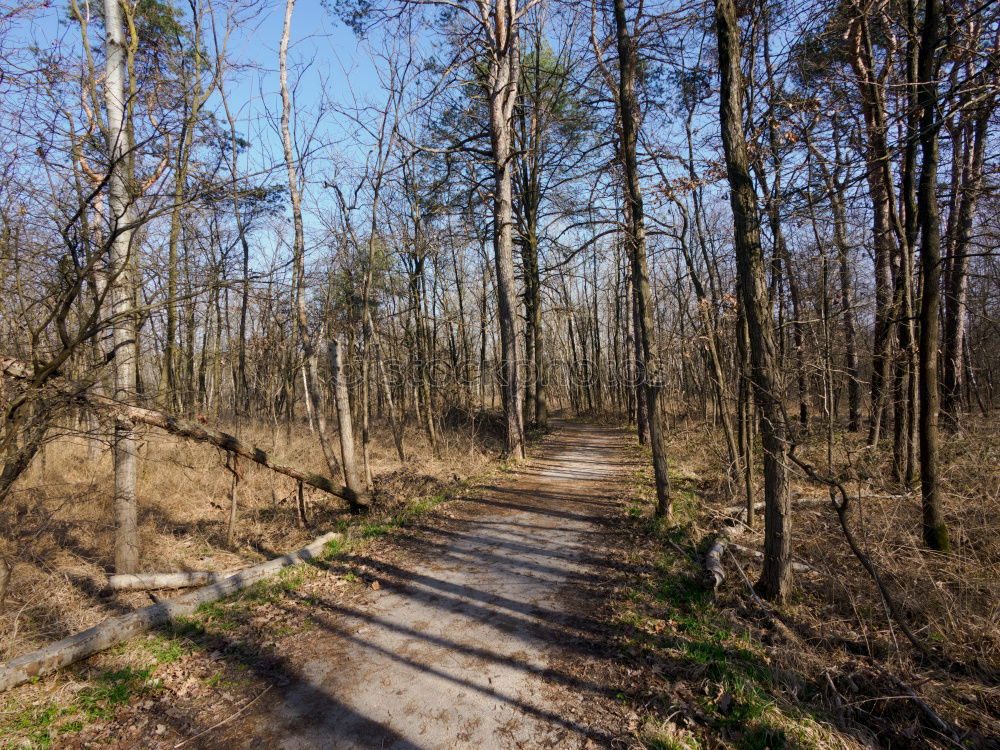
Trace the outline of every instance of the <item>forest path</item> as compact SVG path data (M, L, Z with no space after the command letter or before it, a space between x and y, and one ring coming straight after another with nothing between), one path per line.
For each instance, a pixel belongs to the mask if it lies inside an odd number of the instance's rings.
M448 511L400 533L381 549L348 561L373 575L379 583L346 604L340 588L312 597L314 628L279 645L288 683L272 690L227 729L213 736L204 746L286 748L565 748L609 746L618 720L600 680L587 678L607 637L594 614L601 581L615 565L604 553L606 535L598 521L621 491L622 433L615 429L559 421L528 461L446 506Z

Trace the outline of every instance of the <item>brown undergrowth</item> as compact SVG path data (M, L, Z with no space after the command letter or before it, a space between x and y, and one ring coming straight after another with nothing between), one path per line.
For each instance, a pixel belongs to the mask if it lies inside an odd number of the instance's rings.
M243 567L302 546L321 530L352 528L357 539L372 539L426 510L463 485L466 477L487 471L497 456L497 439L480 425L454 424L442 429L434 452L416 426L406 434L407 462L399 463L390 436L377 431L372 445L373 511L365 517L351 516L345 504L320 492L307 493L308 525L299 525L294 482L259 467L242 464L235 546L227 550L225 543L232 476L220 451L149 431L140 449L139 494L141 519L142 571L227 570ZM85 440L67 435L49 444L0 512L3 554L15 563L6 602L0 614L0 661L22 654L150 602L150 595L142 592L107 593L104 586L112 564L113 527L110 459L106 451L92 460ZM84 665L0 696L0 747L43 747L67 744L95 720L110 718L121 705L162 696L164 684L184 694L221 686L236 696L242 680L223 675L209 652L220 650L218 644L200 643L197 623L176 633L158 633L118 647L88 660ZM294 626L293 619L258 609L272 587L286 586L314 573L298 570L235 597L240 615L232 615L233 604L213 605L205 617L221 616L224 631L237 625L260 629L258 643L273 641ZM324 462L316 440L304 425L291 436L258 428L243 430L240 435L297 466L324 473Z
M898 748L956 747L1000 748L1000 691L997 687L1000 647L1000 537L1000 485L997 425L979 425L948 443L944 453L945 503L954 546L950 554L931 553L920 545L920 500L891 483L885 448L866 450L857 436L837 435L832 470L864 499L857 502L850 522L910 624L937 657L931 662L914 650L888 619L876 587L845 544L833 509L822 503L801 503L794 510L794 556L817 571L796 574L795 592L786 606L762 608L748 588L759 572L759 558L732 548L725 555L727 578L716 595L707 590L701 568L703 556L734 501L723 481L724 446L704 430L679 424L671 432L672 473L678 514L671 527L652 522L648 458L638 445L632 446L633 488L621 522L634 534L633 564L645 573L634 576L616 602L618 625L642 676L628 697L646 721L641 737L649 748L739 747L746 748L880 746ZM821 467L826 460L826 441L817 439L799 448L799 453ZM792 490L800 497L823 497L825 490L796 475ZM762 548L760 525L738 539L748 549Z

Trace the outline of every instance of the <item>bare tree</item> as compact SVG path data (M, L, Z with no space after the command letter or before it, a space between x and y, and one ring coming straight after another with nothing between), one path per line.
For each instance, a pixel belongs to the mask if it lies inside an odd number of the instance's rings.
M761 419L761 435L764 453L765 510L765 544L763 569L757 587L763 597L781 601L791 589L791 511L788 493L787 462L787 429L784 411L782 377L777 363L774 324L768 296L760 234L757 196L752 182L743 119L740 32L733 0L715 0L715 16L721 80L720 101L721 134L725 153L735 231L734 240L738 272L738 287L748 326L751 360L751 379Z
M656 514L669 519L673 514L668 462L659 396L664 384L664 371L653 346L654 321L646 255L646 233L643 202L636 154L637 133L641 117L636 91L638 59L634 36L628 28L624 0L614 0L614 17L619 73L617 94L621 139L620 153L624 169L627 218L626 244L629 251L635 308L636 334L639 344L639 375L642 379L653 461L657 499Z
M125 92L126 62L126 43L119 0L104 0L106 60L104 89L108 129L109 193L110 271L114 325L114 399L127 403L135 399L137 346L135 314L132 309L135 302L133 243L131 180L126 171L130 152L126 116L128 110ZM113 448L115 478L114 499L116 529L115 568L118 573L133 573L139 568L138 516L136 492L137 469L136 460L136 440L133 426L123 419L115 422Z

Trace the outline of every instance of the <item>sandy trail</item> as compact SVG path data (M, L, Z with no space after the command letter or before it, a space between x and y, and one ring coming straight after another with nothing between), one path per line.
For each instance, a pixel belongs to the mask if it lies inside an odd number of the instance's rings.
M620 433L599 427L565 423L543 441L537 456L493 486L483 486L458 503L448 522L427 524L394 540L395 554L364 558L365 567L376 574L380 587L347 604L333 593L316 601L315 627L284 653L295 669L291 683L270 692L228 732L213 737L212 746L254 741L259 747L302 748L513 748L606 746L611 738L594 725L591 708L603 689L566 665L575 660L579 664L602 636L587 614L594 576L606 562L600 553L601 529L595 521L614 496L620 456Z

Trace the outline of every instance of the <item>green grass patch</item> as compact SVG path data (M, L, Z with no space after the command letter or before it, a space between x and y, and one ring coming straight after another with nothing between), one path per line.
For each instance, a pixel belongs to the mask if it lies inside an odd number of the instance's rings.
M724 736L729 746L751 750L822 747L823 731L815 716L780 698L781 686L769 666L765 649L719 611L695 563L668 544L668 540L682 549L695 551L690 526L669 526L647 519L634 522L659 542L651 574L635 579L625 593L624 606L617 619L630 651L640 653L644 661L663 664L664 701L659 710L647 716L642 740L648 748L701 748L699 737ZM664 718L679 708L671 704L676 698L669 686L677 681L689 681L703 726L694 733L682 730Z
M147 639L144 645L156 660L157 665L174 663L191 651L191 644L180 638L158 634L154 634Z
M156 689L156 685L151 678L157 666L153 665L141 668L126 667L120 670L104 673L98 677L94 686L81 690L77 697L78 706L89 719L108 719L112 718L115 707L126 704L135 694Z
M49 748L59 737L80 732L89 721L112 719L117 707L127 704L137 695L153 692L160 687L153 677L158 664L152 664L142 668L126 667L120 670L103 672L92 681L92 685L79 691L71 702L61 704L52 702L15 709L11 703L4 707L4 713L13 715L4 721L2 729L4 735L2 747L11 748ZM165 646L159 653L166 664L173 656L174 648Z
M158 664L152 664L142 668L126 667L120 670L104 672L94 679L92 685L79 691L71 702L65 703L52 702L18 708L12 702L4 707L3 713L9 715L2 724L3 748L49 748L58 738L80 732L89 721L112 719L117 707L127 704L134 696L155 691L159 684L153 677ZM173 648L163 648L161 658L168 660L172 657Z
M48 748L59 735L63 733L63 727L70 723L60 724L60 720L64 718L68 713L76 713L72 708L61 707L54 704L49 704L42 706L31 706L15 713L11 719L6 722L6 727L9 732L19 734L19 739L4 742L4 747L23 747L26 741L30 747L41 748Z

